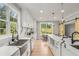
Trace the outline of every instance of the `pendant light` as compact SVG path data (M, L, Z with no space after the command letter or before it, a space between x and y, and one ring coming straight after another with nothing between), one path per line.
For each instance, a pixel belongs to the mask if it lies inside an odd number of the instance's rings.
M63 3L61 3L61 12L62 16L61 14L62 18L62 23L64 20L64 12Z
M55 12L53 11L52 13L53 17L53 21L56 17L55 16Z
M63 36L64 36L65 32L64 23L64 12L63 3L61 3L61 17L60 28L60 35Z

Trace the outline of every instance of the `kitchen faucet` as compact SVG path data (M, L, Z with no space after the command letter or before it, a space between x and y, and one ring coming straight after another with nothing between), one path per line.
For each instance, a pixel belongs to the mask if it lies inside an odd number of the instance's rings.
M66 44L64 39L63 41L64 38L67 38L63 36L62 40L62 42L60 44L60 56L62 56L62 49L63 43L65 48L66 48Z
M18 41L19 40L18 36L18 32L16 30L16 38L13 33L12 35L12 41L15 42L16 42L15 39ZM9 43L10 45L10 42Z

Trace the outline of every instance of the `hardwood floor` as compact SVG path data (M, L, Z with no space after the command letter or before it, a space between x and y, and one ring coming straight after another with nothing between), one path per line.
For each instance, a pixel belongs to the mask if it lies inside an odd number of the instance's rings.
M51 51L48 46L48 42L47 42L40 40L35 40L34 42L34 46L32 52L32 56L53 56L52 52Z

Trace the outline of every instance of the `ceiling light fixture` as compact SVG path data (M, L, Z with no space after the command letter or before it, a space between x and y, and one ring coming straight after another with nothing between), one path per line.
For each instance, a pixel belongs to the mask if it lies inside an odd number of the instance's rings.
M56 19L55 14L56 13L52 12L53 16L53 19Z
M63 3L61 3L61 13L64 13Z
M45 17L40 17L40 19L43 19Z
M54 16L54 19L58 18Z
M61 3L61 7L62 19L62 23L64 20L64 12L63 3Z
M43 13L43 10L40 10L40 13Z
M64 13L64 10L61 10L61 13Z

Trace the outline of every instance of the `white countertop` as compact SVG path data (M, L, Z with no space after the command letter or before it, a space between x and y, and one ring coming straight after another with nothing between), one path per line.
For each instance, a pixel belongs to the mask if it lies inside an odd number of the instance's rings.
M1 47L0 48L0 56L10 56L14 54L15 52L19 50L19 48L12 46L3 46Z
M22 37L19 39L28 40L26 39L31 39L31 37Z
M27 37L23 36L20 36L19 40L20 39L26 39L24 40L29 39L30 39L34 36L25 36Z
M57 36L53 34L51 35L48 34L48 36L52 38L57 41L61 41L62 37Z

